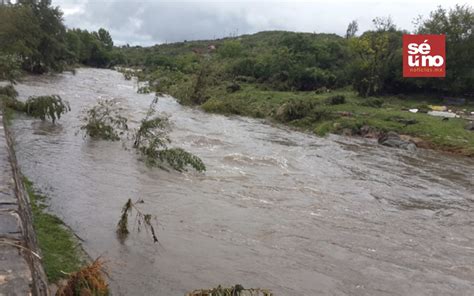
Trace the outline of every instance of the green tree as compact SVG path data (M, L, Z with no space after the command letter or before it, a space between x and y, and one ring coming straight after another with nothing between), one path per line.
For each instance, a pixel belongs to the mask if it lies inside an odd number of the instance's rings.
M474 11L472 7L467 5L456 5L454 8L448 11L440 7L431 13L428 19L419 18L416 22L418 26L416 32L419 34L446 34L446 67L447 71L445 80L438 80L422 81L421 84L426 88L446 92L462 94L470 92L473 93L474 77L474 61L472 54L474 51Z
M396 77L401 76L401 58L402 32L397 30L390 18L375 18L373 22L376 30L366 32L359 37L350 39L349 42L350 50L353 56L353 61L350 67L353 79L353 86L360 96L370 96L388 92L390 88L390 84ZM399 60L400 64L393 63Z
M230 41L225 41L218 49L218 54L223 58L234 58L240 56L243 50L241 43L237 40L228 40Z
M103 45L107 50L112 50L114 44L111 36L109 32L106 30L102 28L100 28L96 34L95 32L95 34L97 38Z
M358 30L358 22L355 20L354 20L350 22L347 28L345 37L348 39L354 37L355 37L356 34Z

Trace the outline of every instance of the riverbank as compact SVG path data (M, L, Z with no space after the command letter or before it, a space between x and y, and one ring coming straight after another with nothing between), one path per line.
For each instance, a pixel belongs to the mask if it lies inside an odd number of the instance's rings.
M69 274L79 271L86 262L90 260L82 249L79 241L74 235L73 231L66 226L58 217L52 214L48 213L47 197L41 194L35 189L34 185L28 178L23 176L16 161L13 135L8 131L14 119L15 111L2 105L14 98L10 97L0 97L0 102L4 117L2 128L9 139L8 146L10 153L11 164L15 172L16 169L15 181L22 190L17 190L17 195L24 196L25 204L23 211L28 212L27 216L30 217L28 221L24 221L31 230L31 234L34 238L34 243L37 247L41 256L39 264L49 283L56 284L61 280L68 278ZM16 97L16 91L11 95ZM5 88L0 88L2 93Z
M474 132L465 129L468 121L461 118L452 118L446 119L429 115L425 113L410 113L409 109L429 110L428 105L437 105L442 103L442 98L436 99L417 96L396 96L360 98L352 90L337 90L320 94L313 92L287 92L262 90L251 84L244 85L237 91L230 94L224 86L214 88L209 90L210 98L200 106L206 112L225 114L233 114L261 118L266 118L274 122L282 123L294 128L323 136L331 133L349 136L360 136L376 138L382 133L392 131L402 135L406 135L405 139L412 141L419 147L454 153L470 157L474 157ZM474 110L474 104L459 106L447 106L455 110L463 111L467 114Z
M35 230L38 239L38 243L43 255L42 260L46 274L50 283L57 283L62 279L67 278L69 273L77 272L88 260L86 255L82 250L79 242L72 231L65 225L63 221L56 216L47 212L47 197L37 192L34 188L34 184L26 178L24 178L24 184L30 198Z
M2 172L0 180L0 295L25 295L29 294L38 295L49 295L48 282L42 264L42 253L38 245L36 234L33 225L34 218L32 214L31 205L22 180L13 145L13 140L7 126L8 119L3 116L4 110L0 107L0 168Z
M462 295L474 289L469 277L474 258L467 247L472 245L472 177L473 158L455 157L421 149L417 154L386 147L370 141L338 136L319 137L269 125L248 117L220 116L181 106L172 98L159 98L158 110L169 115L172 126L171 140L204 160L209 169L205 174L167 172L157 169L149 169L130 152L115 143L104 141L85 141L77 132L83 110L94 105L99 98L115 99L131 119L139 120L145 114L154 95L137 94L136 84L115 71L90 69L78 69L76 76L66 73L54 77L38 76L28 77L16 85L20 101L36 94L59 94L71 103L71 110L56 125L20 115L12 121L18 159L24 173L49 197L48 204L84 240L83 246L91 256L106 258L112 294L147 295L151 291L160 295L182 295L197 288L240 284L246 287L265 287L280 295L303 295L350 294L356 291L369 295L391 290L396 295L420 294L424 291L435 291L448 295ZM161 248L144 232L132 232L125 244L117 240L116 229L122 206L130 197L143 198L147 212L158 217Z

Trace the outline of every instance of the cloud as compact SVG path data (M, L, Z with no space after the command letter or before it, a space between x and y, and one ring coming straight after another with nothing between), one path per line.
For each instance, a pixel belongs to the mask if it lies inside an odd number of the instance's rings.
M334 0L330 2L322 1L298 1L288 2L262 1L257 3L249 1L230 2L224 1L201 2L197 1L176 2L172 1L134 0L53 0L53 5L58 5L63 9L66 26L94 30L103 27L109 30L117 44L134 44L149 45L157 43L202 39L211 39L268 30L285 30L344 34L348 23L352 20L357 20L361 31L369 29L373 18L380 16L391 16L397 26L409 30L413 29L412 20L421 14L426 16L439 5L452 8L453 4L451 0L439 0L439 4L429 0L415 1L364 1Z

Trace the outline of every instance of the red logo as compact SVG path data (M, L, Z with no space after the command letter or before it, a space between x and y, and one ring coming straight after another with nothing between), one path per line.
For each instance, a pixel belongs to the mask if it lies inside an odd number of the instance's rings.
M446 75L445 71L446 65L445 42L445 35L411 35L403 34L403 77L445 77Z

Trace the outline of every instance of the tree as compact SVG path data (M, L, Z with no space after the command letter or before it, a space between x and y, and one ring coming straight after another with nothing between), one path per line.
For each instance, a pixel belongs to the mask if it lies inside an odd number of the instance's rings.
M353 55L353 61L351 64L351 69L353 80L353 86L360 96L370 96L386 92L390 85L389 81L393 80L397 77L401 76L401 41L402 32L396 31L380 31L380 27L377 31L368 31L358 38L352 38L349 43L350 49ZM400 56L400 64L393 63Z
M347 28L345 38L348 39L354 37L358 30L358 22L356 20L352 20L354 21L350 22Z
M375 27L376 31L381 32L394 31L398 30L397 29L391 17L389 16L387 17L377 17L374 19L372 21Z
M100 28L96 34L97 39L98 39L107 50L112 50L114 44L111 36L109 32L106 30L102 28Z
M223 58L232 58L240 56L243 50L240 41L235 40L231 40L229 41L225 41L218 49L218 54Z
M474 60L471 53L474 52L474 11L472 7L467 5L456 5L454 8L448 11L440 7L431 13L428 19L419 18L416 22L417 26L416 34L446 34L446 56L447 71L445 80L427 81L422 82L422 86L435 90L462 94L470 92L473 93L474 77Z
M20 65L18 57L14 55L10 55L0 54L0 80L4 80L8 81L13 84L20 75Z

